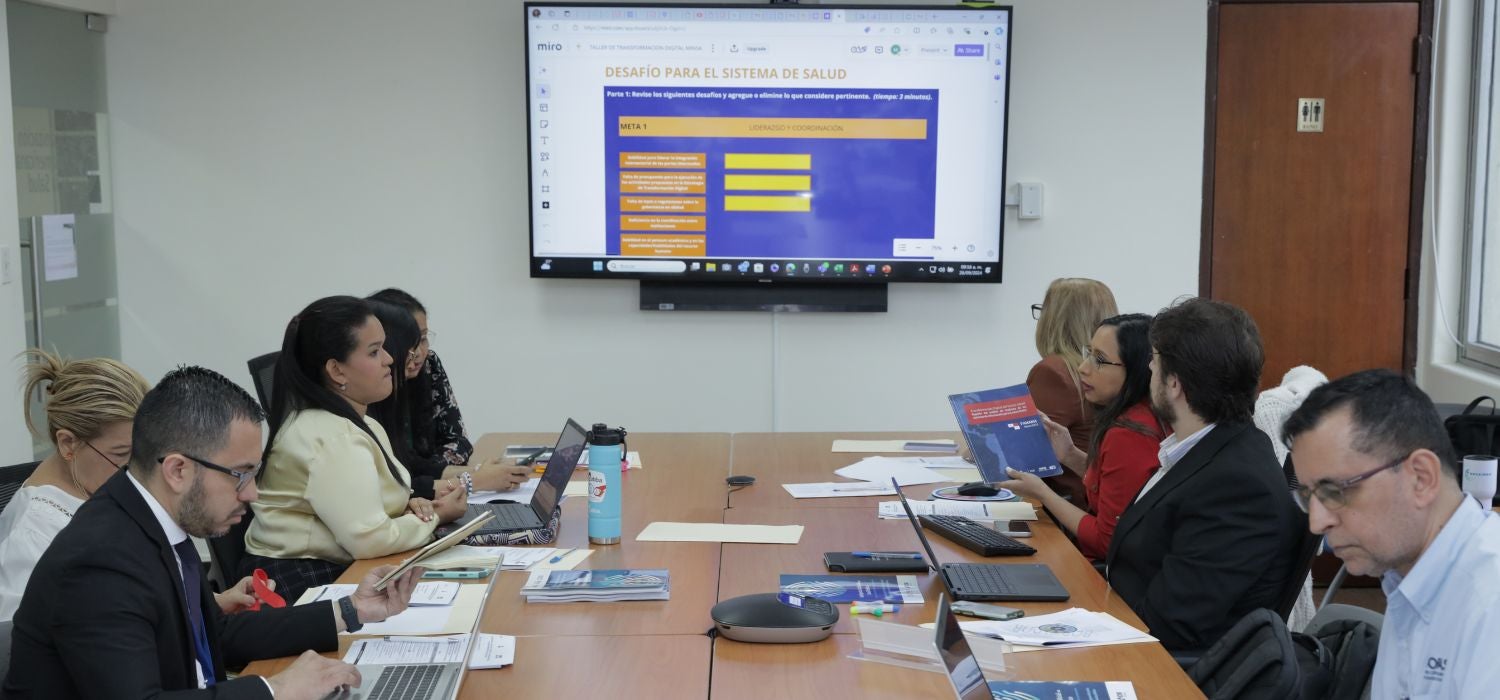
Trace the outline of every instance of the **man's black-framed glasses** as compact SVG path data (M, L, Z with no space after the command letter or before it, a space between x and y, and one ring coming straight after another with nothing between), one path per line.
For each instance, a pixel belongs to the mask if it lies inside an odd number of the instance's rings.
M259 467L248 471L240 471L228 468L186 453L177 453L188 459L197 463L204 467L236 478L237 482L235 488L236 493L241 491L247 483L255 479L259 471ZM163 463L166 456L156 458L158 463Z
M1315 496L1327 510L1336 511L1347 505L1350 491L1354 486L1379 473L1396 468L1405 462L1411 455L1407 454L1379 467L1341 481L1321 480L1311 486L1301 485L1293 490L1294 499L1304 512L1308 512L1311 498Z

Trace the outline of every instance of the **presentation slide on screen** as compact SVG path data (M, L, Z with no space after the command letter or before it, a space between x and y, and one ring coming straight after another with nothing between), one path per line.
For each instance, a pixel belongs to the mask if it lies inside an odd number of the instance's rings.
M786 260L998 260L1005 126L1006 26L973 13L927 13L827 11L794 11L789 20L728 16L728 10L663 10L660 16L627 17L624 10L589 8L550 18L534 9L528 33L530 137L534 255L565 257Z

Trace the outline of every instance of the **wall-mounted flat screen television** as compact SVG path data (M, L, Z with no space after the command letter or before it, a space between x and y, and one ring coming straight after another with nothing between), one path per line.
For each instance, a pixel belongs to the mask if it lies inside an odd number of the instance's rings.
M677 4L668 5L525 3L531 276L629 278L694 282L999 282L1002 257L1011 16L1009 7Z

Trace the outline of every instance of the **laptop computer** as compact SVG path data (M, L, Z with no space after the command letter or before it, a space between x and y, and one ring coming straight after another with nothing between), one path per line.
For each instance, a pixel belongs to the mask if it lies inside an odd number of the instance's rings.
M944 564L940 563L898 483L893 477L893 485L910 522L927 554L930 568L939 574L954 600L990 601L1063 601L1070 597L1068 591L1045 564Z
M585 448L586 431L572 419L567 419L546 468L529 503L514 503L470 504L464 516L437 529L436 534L441 536L458 528L484 513L492 513L491 519L472 534L477 535L501 534L541 528L546 526Z
M939 657L944 665L958 700L991 700L992 694L978 661L965 637L946 597L940 594L935 629L935 643Z

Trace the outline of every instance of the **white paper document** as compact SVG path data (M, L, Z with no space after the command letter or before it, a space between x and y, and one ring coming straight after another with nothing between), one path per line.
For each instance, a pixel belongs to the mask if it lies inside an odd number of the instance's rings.
M643 463L639 451L628 451L626 457L627 465L627 469L639 469L643 468ZM585 449L577 463L578 467L587 466L589 453Z
M587 480L572 480L568 482L564 492L565 496L572 496L583 497L588 494L589 486Z
M1120 621L1109 614L1078 608L1072 608L1061 612L1006 621L985 620L960 623L960 627L968 632L1005 640L1014 645L1049 647L1122 643L1138 641L1156 641L1153 637Z
M743 543L798 544L804 528L800 525L785 525L781 526L742 524L652 522L637 536L636 541L718 542Z
M72 214L42 216L42 247L44 262L44 281L50 282L78 278L78 263L75 239L76 216Z
M394 636L355 640L343 659L348 664L391 665L434 663L455 663L463 660L471 641L469 633L452 635L427 637ZM501 668L514 663L515 637L507 635L479 634L473 641L468 668L473 669Z
M453 581L437 582L424 581L417 585L440 584L460 585L452 604L411 606L401 613L379 623L366 623L358 633L344 632L340 634L366 636L456 634L468 632L480 612L487 584L461 584ZM330 584L326 586L309 588L295 604L302 605L321 600L334 600L352 594L357 587L353 584Z
M571 570L583 563L594 551L590 549L576 548L555 550L553 555L530 566L526 571L547 570Z
M836 470L835 474L846 478L869 482L889 484L893 477L902 486L940 483L948 481L945 477L918 463L899 458L869 457L856 463Z
M492 547L481 547L466 545L455 545L421 562L421 566L429 570L437 570L457 568L498 568L502 562L507 550L520 548Z
M516 637L511 635L483 634L478 635L474 643L474 650L470 656L469 669L487 669L500 668L513 664L515 655Z
M414 588L409 605L414 606L444 606L452 604L459 592L460 583L453 581L422 581ZM357 584L330 584L322 587L314 598L305 602L314 602L322 600L333 600L352 595L357 589Z
M951 453L957 451L957 444L952 440L933 439L861 440L840 439L833 442L832 453L889 453L912 452L946 452Z
M853 497L883 495L896 495L895 489L888 483L884 484L868 482L825 482L821 483L782 484L783 488L795 498L822 498Z
M1031 504L1024 502L978 502L941 500L933 501L907 501L916 516L929 515L949 515L966 517L976 521L1015 520L1037 521L1036 511ZM878 504L878 516L883 519L905 519L907 516L899 501L889 501Z

